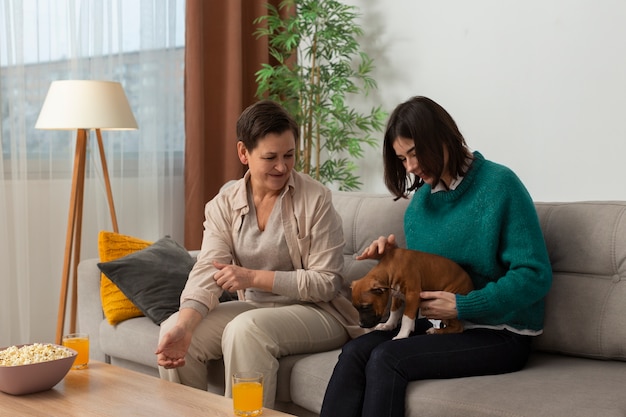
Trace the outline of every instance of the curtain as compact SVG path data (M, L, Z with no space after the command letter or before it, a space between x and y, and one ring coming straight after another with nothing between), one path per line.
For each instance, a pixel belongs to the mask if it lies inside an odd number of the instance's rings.
M0 104L2 111L0 180L0 346L23 343L53 341L59 300L76 132L33 129L51 81L65 79L90 79L119 81L124 88L140 130L122 132L102 131L120 233L154 241L166 234L183 243L184 194L183 189L184 119L183 89L184 83L184 46L185 4L183 0L0 0ZM81 259L98 257L97 238L99 230L112 230L94 133L89 144L82 228Z
M185 70L185 126L186 136L185 159L185 246L189 249L200 249L205 203L215 196L225 181L240 178L245 172L236 155L236 121L242 110L255 101L256 86L255 74L261 67L261 63L270 62L266 38L256 39L253 34L256 29L253 19L267 13L266 2L278 7L280 0L187 0Z

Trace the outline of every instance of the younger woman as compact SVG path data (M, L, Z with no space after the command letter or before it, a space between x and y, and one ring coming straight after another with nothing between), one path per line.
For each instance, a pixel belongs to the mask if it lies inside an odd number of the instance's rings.
M551 267L533 201L521 181L510 169L487 160L478 152L471 152L452 117L438 104L426 97L414 97L396 108L390 117L384 139L384 178L386 186L398 199L414 193L404 217L404 229L408 248L441 255L459 263L471 276L475 289L466 296L440 291L422 293L421 313L428 319L458 318L464 321L465 331L459 334L429 335L424 333L431 324L425 319L419 320L411 337L400 340L391 340L398 331L374 331L348 342L343 348L327 389L320 417L394 416L403 417L405 413L405 394L409 381L439 378L452 378L513 372L523 368L529 355L532 336L542 333L545 296L551 284ZM377 239L361 254L360 259L377 258L391 245L395 245L395 237L391 235Z

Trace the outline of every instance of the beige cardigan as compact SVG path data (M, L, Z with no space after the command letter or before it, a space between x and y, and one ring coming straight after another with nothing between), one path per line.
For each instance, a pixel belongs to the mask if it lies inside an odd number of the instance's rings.
M273 291L277 294L298 294L297 303L314 303L331 314L342 323L352 337L362 334L363 330L358 325L358 314L349 301L339 293L343 283L342 277L344 240L341 219L332 204L331 192L321 184L306 175L293 171L287 185L288 190L280 201L285 237L296 276L294 282L275 280ZM209 312L218 305L222 290L212 277L217 271L211 261L239 264L234 246L242 225L243 217L249 213L246 185L250 175L248 171L244 177L222 191L213 199L206 204L202 247L181 296L181 304L191 299L206 306Z

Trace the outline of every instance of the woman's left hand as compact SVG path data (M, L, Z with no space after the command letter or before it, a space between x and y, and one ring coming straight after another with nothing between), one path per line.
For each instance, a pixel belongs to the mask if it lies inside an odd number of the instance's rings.
M424 291L419 294L421 299L420 308L421 314L428 319L442 320L447 319L453 319L457 318L458 314L456 307L456 295L453 293L442 291Z

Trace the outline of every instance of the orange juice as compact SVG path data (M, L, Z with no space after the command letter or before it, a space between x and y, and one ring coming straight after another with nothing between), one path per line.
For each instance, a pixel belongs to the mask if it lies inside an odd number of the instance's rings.
M242 374L235 374L233 377L233 385L232 392L234 413L238 416L245 416L250 417L262 415L263 397L263 391L262 374L258 373L256 377L252 375L238 376Z
M63 337L62 344L66 347L73 349L78 352L72 367L74 369L82 369L87 368L89 359L89 339L87 334L71 334Z

